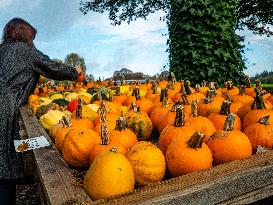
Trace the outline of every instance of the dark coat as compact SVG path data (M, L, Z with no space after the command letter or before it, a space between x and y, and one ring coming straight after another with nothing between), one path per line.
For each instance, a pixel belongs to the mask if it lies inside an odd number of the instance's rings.
M19 139L19 107L25 103L29 94L31 94L35 87L41 74L49 78L57 80L75 80L78 76L78 75L75 69L53 61L50 58L39 51L33 46L20 42L6 42L0 45L0 179L17 179L22 177L22 171L18 157L15 151L13 140L15 139Z

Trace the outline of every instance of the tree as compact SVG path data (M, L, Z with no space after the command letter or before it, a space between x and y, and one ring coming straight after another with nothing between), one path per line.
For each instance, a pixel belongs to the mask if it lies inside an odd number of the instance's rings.
M54 61L58 63L63 63L63 61L59 59L51 59Z
M169 13L171 6L172 0L143 0L125 1L121 0L111 1L102 1L96 0L94 1L81 1L81 6L80 10L86 15L89 11L93 11L101 13L105 12L109 12L109 18L112 22L112 24L117 25L121 24L124 21L130 22L138 18L142 18L146 19L148 15L155 12L159 10L165 11L166 15L161 18L164 20ZM236 16L237 18L236 29L243 29L246 27L250 30L257 34L263 35L264 34L269 35L273 35L273 31L268 27L273 25L273 0L236 0ZM180 3L180 0L176 1Z
M74 67L78 65L81 65L83 68L84 72L86 71L86 67L84 58L80 57L77 53L71 53L67 55L65 59L64 63L69 66Z
M113 75L113 80L128 80L128 77L133 74L133 71L130 70L126 68L123 68L119 71L115 71Z
M178 79L186 78L199 81L203 79L210 80L216 80L222 83L226 78L231 78L238 82L244 77L243 74L244 63L240 52L242 48L239 43L239 38L235 33L235 28L242 29L246 27L255 33L271 35L270 30L266 27L272 24L272 0L246 1L241 0L215 1L207 0L199 1L177 0L153 0L117 1L100 1L97 0L93 1L81 2L81 10L85 15L89 11L102 12L108 12L113 25L118 25L125 21L130 22L138 18L142 18L146 19L149 14L159 10L165 11L166 15L161 18L167 20L169 31L169 41L168 39L169 48L170 70L173 71Z
M270 30L270 25L272 26L273 24L273 0L249 0L247 1L243 0L238 0L237 9L236 7L237 21L236 28L239 29L244 29L246 26L249 30L253 31L254 34L265 35L269 36L273 34L272 28Z
M91 74L87 74L86 77L86 81L89 82L93 82L95 79L93 75Z

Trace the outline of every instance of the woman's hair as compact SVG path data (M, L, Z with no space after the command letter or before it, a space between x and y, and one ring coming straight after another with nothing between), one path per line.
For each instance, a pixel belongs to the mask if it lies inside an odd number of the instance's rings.
M36 35L37 31L34 27L32 27L29 23L22 19L18 18L14 18L8 22L4 28L2 39L2 41L3 43L7 41L16 42L24 42L32 45Z

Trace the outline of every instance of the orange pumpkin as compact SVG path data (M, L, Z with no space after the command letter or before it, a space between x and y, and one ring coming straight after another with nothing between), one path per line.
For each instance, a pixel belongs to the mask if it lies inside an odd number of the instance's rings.
M100 138L98 134L94 131L89 129L71 128L67 133L64 140L62 148L62 154L64 159L69 165L77 167L87 167L90 165L89 161L89 157L90 153L94 146L100 142Z
M230 101L224 101L222 104L221 108L220 113L213 113L208 116L208 119L213 123L216 130L221 130L225 127L224 126L226 119L227 115L230 113L230 109L231 103ZM234 125L234 129L241 130L241 122L240 118L236 117L235 120Z
M101 125L101 142L100 144L94 145L93 149L91 151L89 157L89 161L91 165L93 161L94 161L99 154L107 150L109 150L113 147L115 147L117 149L117 153L118 152L125 155L126 153L126 148L121 145L122 144L116 143L110 143L108 130L106 125Z
M176 115L175 120L174 120L172 125L169 125L164 128L160 135L159 139L158 146L164 154L165 154L168 147L173 140L183 138L183 139L187 139L195 133L195 129L190 125L186 125L186 124L183 107L182 105L176 107Z
M269 123L269 120L270 114L259 119L258 123L248 126L244 131L244 132L248 137L251 143L253 149L253 153L255 153L257 149L258 146L261 146L270 149L272 149L273 145L273 133L272 124Z
M269 118L273 120L273 111L266 108L263 98L262 93L258 88L255 88L256 96L254 101L252 105L251 106L252 110L245 115L243 122L243 127L245 128L250 125L252 124L256 124L259 120L262 117L266 115L272 115L272 118ZM273 121L270 120L272 124Z
M135 179L139 186L140 185L146 185L158 182L160 182L163 178L165 174L166 165L164 156L159 148L152 144L151 142L142 141L130 147L128 151L126 156L133 168L134 172Z
M177 177L186 174L210 168L212 167L212 154L210 150L207 145L203 141L203 134L197 132L190 137L187 141L183 140L179 140L173 141L170 145L167 150L166 157L167 166L170 173L173 177Z
M198 116L197 108L198 104L197 105L197 100L193 100L191 105L192 109L192 117L186 122L191 125L199 132L204 134L204 136L203 141L206 143L210 137L216 130L213 123L207 118L206 117Z
M227 117L225 124L225 126L223 130L217 130L210 138L206 144L207 144L211 151L213 156L213 162L216 164L220 164L228 162L235 160L238 160L246 158L251 156L252 154L252 147L250 142L248 138L245 134L238 130L234 130L234 121L236 116L234 114L230 113Z
M124 117L120 117L116 122L116 126L114 130L111 130L109 135L110 137L110 142L114 144L121 144L126 150L130 147L138 142L137 139L137 137L130 129L126 128L126 120Z

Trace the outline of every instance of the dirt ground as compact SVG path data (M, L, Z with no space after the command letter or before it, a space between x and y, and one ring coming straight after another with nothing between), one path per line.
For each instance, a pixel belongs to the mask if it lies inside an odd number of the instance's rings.
M16 205L38 205L42 204L40 199L39 192L39 184L37 183L30 183L32 184L21 185L17 185L17 192Z

